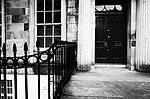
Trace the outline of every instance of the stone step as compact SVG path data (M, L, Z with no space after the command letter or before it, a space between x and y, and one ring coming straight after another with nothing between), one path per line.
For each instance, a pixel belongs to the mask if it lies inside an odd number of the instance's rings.
M103 66L105 67L98 67L91 71L84 72L82 71L76 71L72 76L68 84L64 87L61 99L150 99L150 73L142 73L134 71L131 71L122 66L121 67L117 66L118 67L113 66L111 67L107 67Z
M69 84L66 85L63 91L63 95L61 96L66 97L61 99L67 99L68 96L69 97L76 97L74 98L69 98L72 99L84 99L86 97L90 97L86 99L97 99L95 98L92 97L100 97L105 99L107 98L110 99L117 99L115 98L122 99L148 99L150 96L150 82L119 82L121 81L111 82L107 81L97 82L78 81L70 81ZM100 98L96 98L98 99ZM77 97L79 98L76 98Z
M127 98L119 97L108 97L94 96L87 96L89 97L85 96L64 96L60 99L125 99ZM137 99L136 97L135 99Z

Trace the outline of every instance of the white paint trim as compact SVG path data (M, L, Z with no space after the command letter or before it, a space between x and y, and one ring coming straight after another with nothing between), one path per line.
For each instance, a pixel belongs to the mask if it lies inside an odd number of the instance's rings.
M136 0L131 0L131 6L130 4L131 8L131 17L130 15L131 19L131 24L130 22L131 26L131 34L130 35L134 34L136 31ZM132 47L131 45L131 49L130 52L131 50L130 57L131 55L130 59L131 61L130 65L133 66L135 65L135 47ZM128 36L128 38L129 38L129 37ZM131 42L131 41L130 40L130 42Z
M92 39L91 24L91 0L80 0L79 3L79 13L78 28L78 44L77 51L78 49L77 53L78 51L77 55L78 69L81 70L89 70L91 69L92 57L91 58L92 54L92 42L91 42L93 38Z
M61 40L67 41L66 40L66 34L67 36L66 31L66 0L62 0L61 7L62 11L61 12L61 20L62 24L61 29Z
M28 99L38 99L38 75L28 75ZM25 76L23 75L17 75L17 95L18 99L25 99ZM40 85L40 90L41 94L40 98L43 99L48 99L48 76L46 75L40 75L41 79L40 80L41 84ZM6 76L7 80L12 80L12 94L8 94L8 96L12 96L13 98L11 99L14 99L15 94L14 91L15 93L14 84L14 75L10 74L7 74ZM53 99L53 84L54 83L50 82L50 95L51 99ZM51 74L50 76L51 82L53 78L53 77ZM3 75L1 75L1 76L3 80ZM54 78L55 80L55 75Z
M95 63L95 0L91 0L91 25L92 39L92 65L96 64Z
M6 20L5 16L6 18L5 13L5 9L4 0L1 0L1 4L2 8L1 11L2 9L2 28L1 32L2 30L1 36L2 34L2 46L4 42L5 44L5 36L6 38L5 34L6 36L5 31L5 27L6 29L5 24L6 24L5 21Z
M35 23L34 25L35 21L35 17L33 16L35 16L34 7L35 3L34 0L30 0L29 3L30 14L29 17L29 48L30 54L33 54L33 50L36 50L34 49L35 47L34 43L35 45L35 37L34 39L35 35Z
M61 0L61 23L49 23L45 25L61 25L61 36L58 37L61 37L61 40L67 41L66 40L66 4L65 0ZM34 48L35 52L37 49L36 48L37 34L37 16L36 18L37 14L36 12L37 8L36 5L37 7L37 3L36 2L38 1L34 0L35 1L34 4L34 33L33 31L34 35ZM40 48L41 51L43 51L47 49L48 48ZM38 25L40 25L39 23ZM42 23L41 25L43 25Z
M136 65L139 70L142 69L140 70L144 70L146 67L148 70L150 63L150 54L149 56L150 52L149 53L150 48L149 46L150 44L150 32L149 34L150 28L150 24L149 26L150 18L150 8L149 4L150 6L150 1L148 0L145 1L145 2L142 0L137 0L137 17L136 32L136 46L137 44L136 49Z

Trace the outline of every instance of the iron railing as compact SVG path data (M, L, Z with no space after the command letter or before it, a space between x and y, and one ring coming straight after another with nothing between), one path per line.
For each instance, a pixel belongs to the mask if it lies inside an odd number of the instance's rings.
M41 87L40 87L43 81L41 81L41 75L45 75L47 79L47 89L46 91L47 95L47 99L59 99L62 91L62 89L69 79L73 71L76 67L76 43L72 42L58 41L54 42L46 51L40 51L40 47L39 49L40 44L38 40L36 44L37 49L37 53L33 55L28 55L28 47L26 42L25 41L24 48L24 56L20 57L17 57L17 48L15 43L14 42L13 48L13 52L14 56L12 57L7 57L6 54L6 44L4 43L2 48L2 52L0 49L0 55L3 54L0 58L0 98L3 99L19 99L18 96L19 90L17 90L23 88L20 86L24 86L24 89L22 89L24 93L23 97L20 99L30 99L29 96L31 93L29 95L29 84L34 82L29 81L29 77L30 75L28 71L28 68L33 68L34 72L34 75L36 75L38 79L37 81L38 93L37 91L38 98L36 99L42 99L41 96ZM24 85L18 85L19 79L19 74L16 72L20 69L24 69L24 73L22 74L24 78ZM8 75L12 75L13 79L11 84L8 84L9 80L7 76ZM7 74L8 70L12 70L11 74ZM8 96L9 93L13 93L12 97ZM46 68L44 72L42 71L41 71L43 67ZM7 86L10 85L11 87L13 86L15 87L11 89Z

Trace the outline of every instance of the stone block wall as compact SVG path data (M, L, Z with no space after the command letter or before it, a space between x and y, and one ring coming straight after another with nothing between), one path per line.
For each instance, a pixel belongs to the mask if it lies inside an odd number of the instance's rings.
M17 45L17 55L23 55L23 46L24 42L27 42L28 43L29 38L28 34L29 36L29 0L6 0L6 40L7 52L7 56L11 56L13 55L12 50L13 43L16 43Z
M67 10L66 15L67 19L66 17L67 21L66 19L67 24L66 26L67 30L67 34L66 32L67 36L67 41L77 41L78 26L78 0L67 0L66 8Z

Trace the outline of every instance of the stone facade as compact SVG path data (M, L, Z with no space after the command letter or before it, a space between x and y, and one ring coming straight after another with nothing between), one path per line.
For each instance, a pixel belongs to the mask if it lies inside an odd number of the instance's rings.
M67 24L66 28L67 27L66 31L67 29L67 34L66 32L67 37L67 41L77 41L78 26L78 0L68 0L67 3L66 8L67 10L66 15L67 13L66 18L67 23L66 26Z
M21 44L22 46L24 42L30 43L28 42L30 41L29 34L29 18L31 17L30 12L30 6L32 5L29 5L31 1L29 0L7 0L6 3L6 23L7 21L6 28L6 33L7 51L7 56L13 56L12 50L12 46L14 42L15 43L19 46L18 49L18 51L21 51L16 54L20 55L23 55L23 49L19 49L20 48L22 48ZM66 33L66 40L69 41L77 41L78 25L78 0L66 0ZM31 52L34 50L33 48ZM35 46L34 44L33 46Z
M79 63L79 57L78 58L79 65L85 66L85 69L88 63L88 66L87 70L90 70L90 66L95 64L95 0L85 0L85 2L84 3L79 0L64 0L65 5L64 9L64 14L65 18L62 18L65 23L64 27L65 33L63 30L63 36L62 40L70 41L74 41L78 43L78 56L79 56L83 56L80 61ZM128 52L127 57L128 55L127 63L129 69L131 65L135 66L137 70L144 71L150 70L149 68L150 60L149 51L150 47L148 47L149 43L149 26L147 25L149 22L149 10L148 11L150 2L147 0L128 0L128 4L127 6L128 12L127 22L128 26L127 33L127 44ZM34 13L35 7L34 0L6 0L6 4L5 8L6 16L5 15L6 21L5 29L6 31L6 35L5 35L7 47L7 56L13 56L12 49L13 42L17 44L17 55L23 55L23 46L24 42L27 42L29 46L29 50L32 54L35 49L35 20ZM88 58L86 53L84 52L88 53ZM88 11L84 14L82 13ZM83 62L84 63L82 65L81 62ZM82 12L82 10L86 10L84 11ZM84 67L80 69L82 70ZM140 46L135 46L138 45ZM144 68L146 69L141 69Z
M18 47L17 48L18 50L17 55L23 55L23 46L24 42L27 42L28 43L29 38L28 34L29 36L29 0L6 0L6 23L7 21L6 26L6 40L7 52L7 56L13 56L12 49L13 42L14 43L16 43Z

